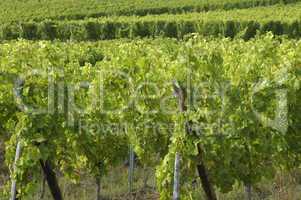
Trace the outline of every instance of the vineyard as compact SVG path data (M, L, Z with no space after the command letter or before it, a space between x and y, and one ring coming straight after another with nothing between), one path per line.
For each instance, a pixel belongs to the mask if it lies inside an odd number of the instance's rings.
M81 199L86 200L127 199L194 200L247 199L300 200L301 193L301 0L169 0L114 0L110 1L82 0L2 0L0 7L0 199L21 200L62 200ZM284 183L290 186L290 192L283 188ZM86 194L79 194L84 189ZM138 183L142 189L138 191Z
M218 0L206 0L202 1L194 0L172 0L168 1L158 0L115 0L111 1L107 0L102 1L92 0L83 1L79 0L53 0L49 1L45 0L14 0L10 1L2 1L0 4L0 22L2 23L34 20L35 21L41 21L46 19L59 20L67 19L65 20L83 19L89 17L98 17L118 15L125 15L129 16L134 15L143 16L148 15L169 13L171 14L193 12L203 12L214 10L229 10L239 8L250 8L260 6L268 6L278 4L290 4L300 2L299 0Z
M134 39L137 38L152 38L160 36L180 39L190 33L197 33L204 36L239 37L243 38L247 40L255 36L258 32L264 34L271 31L274 35L286 35L291 38L301 38L301 14L300 12L301 6L300 2L293 5L278 5L266 7L226 11L215 11L203 13L171 14L140 16L114 16L98 18L89 18L82 20L47 20L40 22L21 22L5 24L0 27L0 38L7 40L21 38L33 40L53 40L57 39L65 41L68 40L84 41L89 40L102 40L128 38Z

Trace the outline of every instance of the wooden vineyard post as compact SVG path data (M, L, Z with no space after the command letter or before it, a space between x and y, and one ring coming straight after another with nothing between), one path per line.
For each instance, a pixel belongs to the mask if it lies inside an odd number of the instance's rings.
M245 186L246 200L252 200L252 188L250 184L248 184Z
M180 200L180 163L181 157L179 152L176 152L175 158L174 173L174 177L173 194L173 200Z
M173 195L173 200L180 200L180 162L181 156L179 152L176 152L175 156L174 175ZM183 91L180 87L176 81L173 82L174 94L178 99L179 108L180 112L184 112L185 106L185 99Z
M21 79L17 79L16 83L15 81L14 91L14 95L17 101L17 102L21 102L22 99L21 92L23 88L24 82L25 81ZM21 143L22 142L18 141L16 150L14 163L13 168L14 173L16 172L17 168L17 163L20 158L21 152ZM11 199L9 200L16 200L17 198L17 187L16 189L17 183L16 181L13 177L11 187ZM19 105L20 110L22 111L26 109L26 106L22 105Z
M100 176L99 176L97 177L96 178L96 200L101 200L101 194L100 196L101 188Z
M104 162L100 161L97 165L98 169L98 173L95 178L96 178L96 200L100 200L102 199L101 194L101 181L102 175L104 168Z
M135 155L133 149L132 145L131 147L130 145L129 158L129 170L128 174L129 174L128 178L129 184L129 193L132 193L133 191L133 187L134 173L134 169Z
M15 158L13 166L13 171L16 172L17 168L17 163L20 158L21 152L21 143L20 140L17 144L16 152L15 154ZM11 192L11 199L9 200L16 200L17 198L17 181L13 178L12 177Z

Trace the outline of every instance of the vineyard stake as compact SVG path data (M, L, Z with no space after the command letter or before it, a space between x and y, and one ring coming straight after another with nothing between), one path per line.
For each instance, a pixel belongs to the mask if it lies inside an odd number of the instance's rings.
M197 147L198 151L198 155L200 162L197 166L197 168L204 192L205 192L207 200L217 200L217 199L212 183L210 182L209 175L202 157L203 152L202 148L200 144L198 144ZM179 110L183 113L188 109L185 105L186 95L185 91L180 85L177 81L173 81L173 85L174 91L175 96L178 97ZM195 135L195 133L192 129L191 127L191 123L188 121L189 122L185 122L185 129L187 134L191 135Z
M21 152L21 143L20 140L17 144L17 146L16 150L14 163L13 168L13 173L15 173L17 169L17 163L20 158ZM11 192L11 199L9 200L15 200L17 199L16 195L17 197L17 187L16 189L17 181L13 178L12 177Z
M128 176L129 180L129 193L132 193L133 191L133 186L134 170L134 165L135 157L134 152L132 146L130 147L129 158L129 178Z
M102 175L104 168L104 162L100 161L100 163L99 161L97 165L98 169L98 174L96 176L96 198L97 200L101 200L102 199L101 194L101 181Z
M246 200L252 200L252 186L249 184L248 183L245 187L246 196Z
M175 158L174 171L174 177L173 194L173 200L180 200L180 164L181 156L179 152L176 152Z
M96 198L97 200L101 200L101 194L100 196L101 189L100 176L97 176L96 179Z
M56 175L51 165L49 159L44 162L41 158L39 161L41 167L43 171L50 190L54 200L61 200L63 199L57 179ZM20 78L19 78L15 81L14 85L14 89L13 92L17 102L18 102L18 106L20 110L22 112L30 110L27 106L21 103L23 98L22 94L24 83L25 85L25 80ZM16 182L12 182L12 186L11 191L12 189L12 196L10 197L16 196ZM17 152L19 151L16 151L16 158L17 156ZM39 145L41 144L36 144ZM21 147L20 150L21 152ZM10 199L13 200L15 199Z
M173 200L180 200L180 162L181 156L179 152L176 152L175 157L174 172L174 176L173 195ZM185 104L185 99L183 91L180 87L178 83L175 80L173 83L174 93L174 95L178 98L179 108L180 112L184 112Z

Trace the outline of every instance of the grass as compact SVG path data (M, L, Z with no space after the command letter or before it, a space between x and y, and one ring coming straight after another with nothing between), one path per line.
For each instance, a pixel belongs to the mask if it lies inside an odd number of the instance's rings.
M155 178L153 169L147 169L137 168L135 169L134 184L133 192L129 194L128 177L128 173L126 168L122 167L118 167L111 170L106 176L102 178L101 189L101 194L102 200L125 200L130 199L145 200L150 199L148 200L158 199L158 194L155 189ZM96 199L96 184L94 178L86 174L82 174L81 179L78 183L72 183L63 177L59 179L61 189L64 199L69 200L92 200ZM23 200L53 200L46 184L46 190L44 195L41 199L42 183L39 188L36 189L36 193L32 196L27 197L27 198ZM144 179L148 177L147 181L147 185L144 184Z
M145 170L139 167L135 169L134 188L133 192L129 193L127 168L122 167L118 167L111 170L102 180L102 185L101 190L102 200L155 200L159 199L159 195L156 190L155 171L149 168ZM293 171L295 172L288 173L282 172L277 174L273 181L263 180L252 188L252 200L301 200L301 171ZM96 185L94 179L88 175L83 174L79 183L72 183L64 178L60 178L60 186L65 200L96 200ZM246 194L245 189L241 184L235 184L232 191L226 194L219 192L217 194L219 200L240 200L245 199ZM41 188L37 188L35 195L21 200L52 200L46 184L46 191L43 198L41 198ZM196 199L199 200L205 200L200 183L198 183L192 195L192 200ZM147 176L147 186L144 185L144 180Z

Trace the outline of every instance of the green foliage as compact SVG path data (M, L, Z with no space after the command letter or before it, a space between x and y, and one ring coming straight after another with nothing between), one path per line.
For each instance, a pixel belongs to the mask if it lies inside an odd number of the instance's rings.
M44 21L38 25L37 31L39 36L39 39L46 40L53 40L57 38L57 26L54 22L46 20Z
M37 24L30 22L26 22L28 23L24 23L20 24L21 28L20 28L21 30L20 37L26 39L32 40L35 39L39 39L37 33Z
M300 103L301 85L300 61L301 44L299 40L275 39L271 33L248 41L241 39L206 39L196 35L192 35L184 41L165 39L125 41L120 40L94 43L76 43L71 41L67 43L42 41L38 42L20 40L6 43L0 45L0 67L2 84L0 86L0 123L11 136L7 146L6 164L12 166L16 142L21 140L25 148L14 175L18 181L21 195L25 196L30 193L40 175L37 169L39 159L51 160L63 174L73 180L78 180L77 169L86 170L95 176L103 176L113 166L121 162L127 154L129 144L133 146L142 163L157 167L157 183L162 199L170 199L175 151L182 154L181 171L182 199L188 198L193 192L189 184L196 178L195 167L199 161L197 145L202 145L204 152L202 156L215 186L224 192L231 191L235 183L255 184L263 178L271 179L277 169L294 169L300 167L300 141L301 107ZM173 80L177 80L193 98L186 112L179 114L177 102L171 84ZM23 100L30 109L20 111L20 101L15 101L13 91L15 77L22 77L26 80L22 90ZM187 135L184 124L187 120L191 122L196 135ZM38 108L47 108L53 104L54 109L43 113L32 112Z
M227 40L210 42L197 39L191 40L183 50L181 56L188 58L186 68L192 71L189 77L192 85L200 86L201 93L197 93L197 98L187 115L187 119L198 125L202 124L200 129L195 129L199 134L199 138L194 138L188 135L183 135L183 129L172 141L169 152L162 163L157 173L159 188L162 193L162 199L170 199L174 156L175 152L180 152L183 158L182 165L188 165L186 159L194 160L195 150L190 145L202 144L205 152L203 156L205 160L213 181L223 192L231 191L235 182L243 182L247 184L255 184L263 178L271 179L278 168L292 169L298 167L300 163L300 157L296 153L299 149L297 144L287 139L293 136L296 142L297 133L293 127L299 126L295 120L299 121L301 117L288 117L275 123L287 123L287 130L283 132L277 125L269 126L263 121L256 117L253 106L262 114L272 117L279 114L276 107L277 103L275 96L271 95L284 88L293 96L287 95L285 100L278 100L278 105L287 101L285 108L296 107L300 102L296 103L295 99L300 93L300 76L296 71L300 62L300 58L294 57L299 55L300 42L294 43L293 41L280 43L272 39L271 34L263 38L246 42L231 42ZM253 93L256 87L264 78L269 83L259 92ZM190 177L185 171L183 167L182 177ZM295 81L284 78L293 76ZM183 66L179 65L184 73ZM290 62L286 59L290 57Z
M70 40L80 41L93 40L107 40L123 38L133 38L154 37L161 36L181 39L186 35L192 33L197 33L206 36L212 36L216 37L220 36L232 38L239 37L247 40L253 38L258 34L264 34L271 31L274 35L286 35L291 38L300 38L301 32L300 17L301 3L292 5L273 6L269 7L226 11L217 11L205 13L192 13L172 15L153 15L141 17L133 16L106 17L101 18L65 21L49 21L35 22L4 24L0 27L2 34L0 35L2 40L10 40L20 38L35 40L41 39L50 40L58 39L63 41ZM277 11L277 16L274 15Z
M114 0L114 2L107 0L102 1L94 0L87 1L77 0L70 1L68 0L25 0L27 1L14 0L10 1L6 0L0 1L0 23L16 22L23 21L42 21L47 19L58 20L76 20L88 18L96 18L105 16L124 15L128 16L133 15L144 16L152 14L162 14L166 13L173 14L177 14L191 12L200 12L212 10L227 10L239 8L247 8L261 6L267 6L277 4L286 4L299 2L299 0L239 0L212 0L208 1L190 0L171 0L167 1L161 0Z

